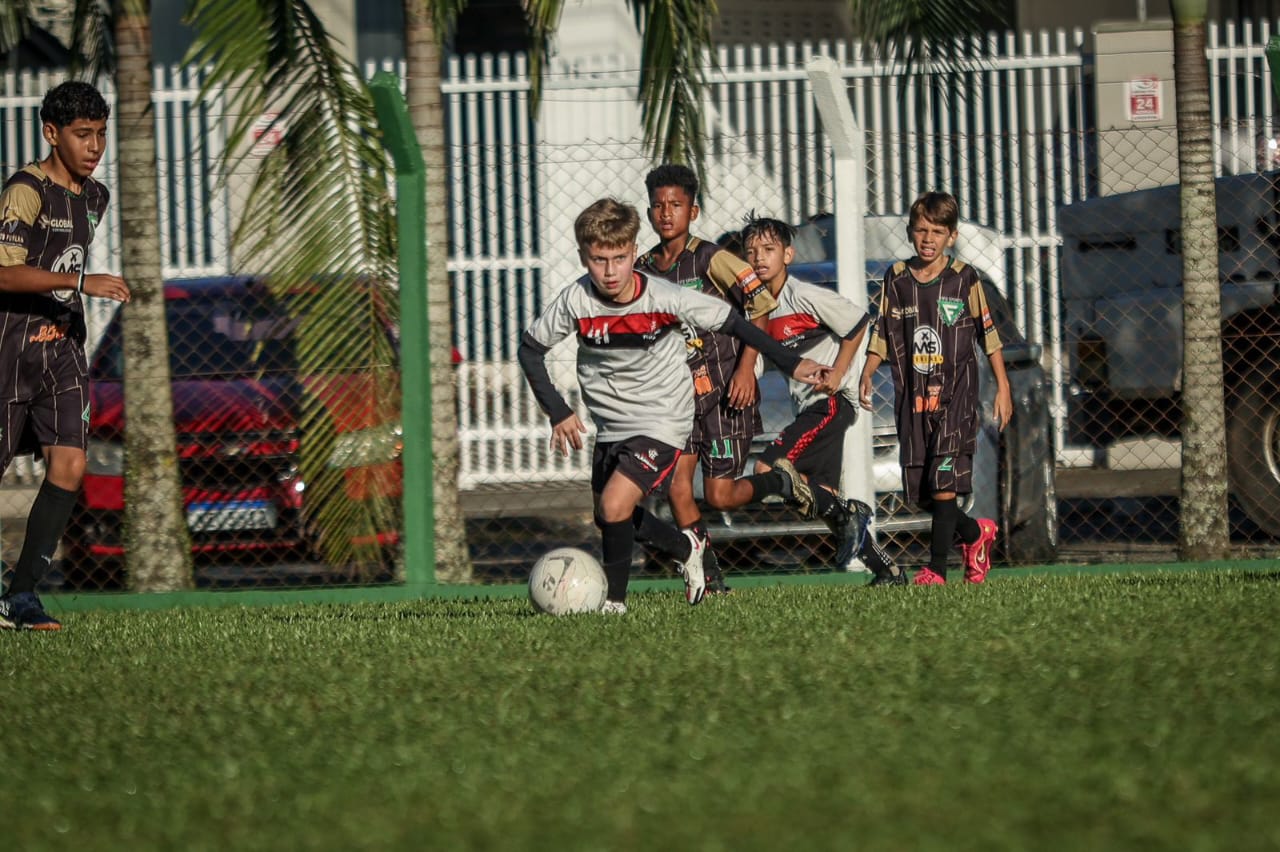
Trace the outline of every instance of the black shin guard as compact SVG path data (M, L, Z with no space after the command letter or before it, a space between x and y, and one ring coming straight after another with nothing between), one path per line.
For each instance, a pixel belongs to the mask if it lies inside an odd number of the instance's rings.
M54 485L46 479L41 486L28 516L25 538L9 589L10 594L34 591L49 566L64 532L76 499L76 492L67 490Z
M957 518L956 531L962 541L967 544L971 544L977 541L981 534L981 529L976 520L961 511L957 508L956 512Z

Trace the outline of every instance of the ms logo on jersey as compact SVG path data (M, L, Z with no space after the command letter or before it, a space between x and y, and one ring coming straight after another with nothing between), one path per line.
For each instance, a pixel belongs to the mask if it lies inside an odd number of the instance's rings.
M77 274L83 268L85 261L85 252L83 247L78 245L72 245L56 258L52 265L51 271L59 273L66 273ZM60 289L48 293L58 301L66 302L71 301L75 295L75 290L64 290Z
M919 373L928 374L944 363L941 339L937 331L930 326L922 325L917 327L913 335L912 344L912 365L914 370Z

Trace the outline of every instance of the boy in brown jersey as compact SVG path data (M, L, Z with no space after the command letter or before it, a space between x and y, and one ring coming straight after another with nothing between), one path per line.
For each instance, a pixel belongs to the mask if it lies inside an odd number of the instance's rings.
M699 463L702 467L705 502L715 509L732 509L734 481L743 471L753 436L762 429L759 411L759 393L755 373L757 350L732 336L714 330L686 327L688 365L693 377L696 405L693 432L672 477L668 497L677 526L691 531L705 543L708 592L727 591L694 495L694 474ZM636 269L719 298L763 332L767 326L767 316L777 304L750 265L732 253L690 234L690 224L698 218L698 178L688 166L665 164L646 175L650 222L660 242L637 260Z
M19 453L41 449L47 473L28 516L25 540L8 588L0 601L0 629L58 630L62 625L45 611L35 591L64 531L85 471L89 398L82 294L127 302L131 292L122 278L109 274L85 274L88 249L110 199L106 189L91 177L104 152L109 108L100 93L88 83L69 81L48 91L40 110L43 136L50 146L49 156L11 175L0 194L0 403L3 407L0 436L0 471Z
M990 551L999 529L993 520L969 518L957 506L957 495L971 493L972 463L978 424L978 377L974 343L980 343L989 360L997 385L993 415L1001 431L1012 418L1012 399L998 336L977 271L945 254L957 237L958 204L948 193L927 192L914 201L908 219L908 236L916 256L897 263L886 272L877 320L873 328L859 387L859 404L870 411L873 374L884 360L890 363L894 379L896 419L905 497L932 512L930 562L913 579L917 585L945 584L948 557L955 538L959 534L967 583L983 583L990 568Z

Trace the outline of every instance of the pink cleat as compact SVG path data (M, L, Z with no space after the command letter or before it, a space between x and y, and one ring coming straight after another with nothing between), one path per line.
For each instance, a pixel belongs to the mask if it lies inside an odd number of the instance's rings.
M984 518L977 521L980 529L980 536L973 544L962 544L961 549L965 571L964 578L967 583L983 583L991 567L990 554L998 532L998 526L993 520Z
M944 585L946 582L944 577L930 568L926 567L919 570L912 581L912 585Z

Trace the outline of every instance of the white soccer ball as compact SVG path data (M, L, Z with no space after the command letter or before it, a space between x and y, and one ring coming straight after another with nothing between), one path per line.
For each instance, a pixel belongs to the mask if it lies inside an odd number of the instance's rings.
M555 616L600 611L607 595L607 580L601 565L592 555L580 549L569 547L552 549L539 558L532 568L529 579L529 596L534 607L540 611Z

